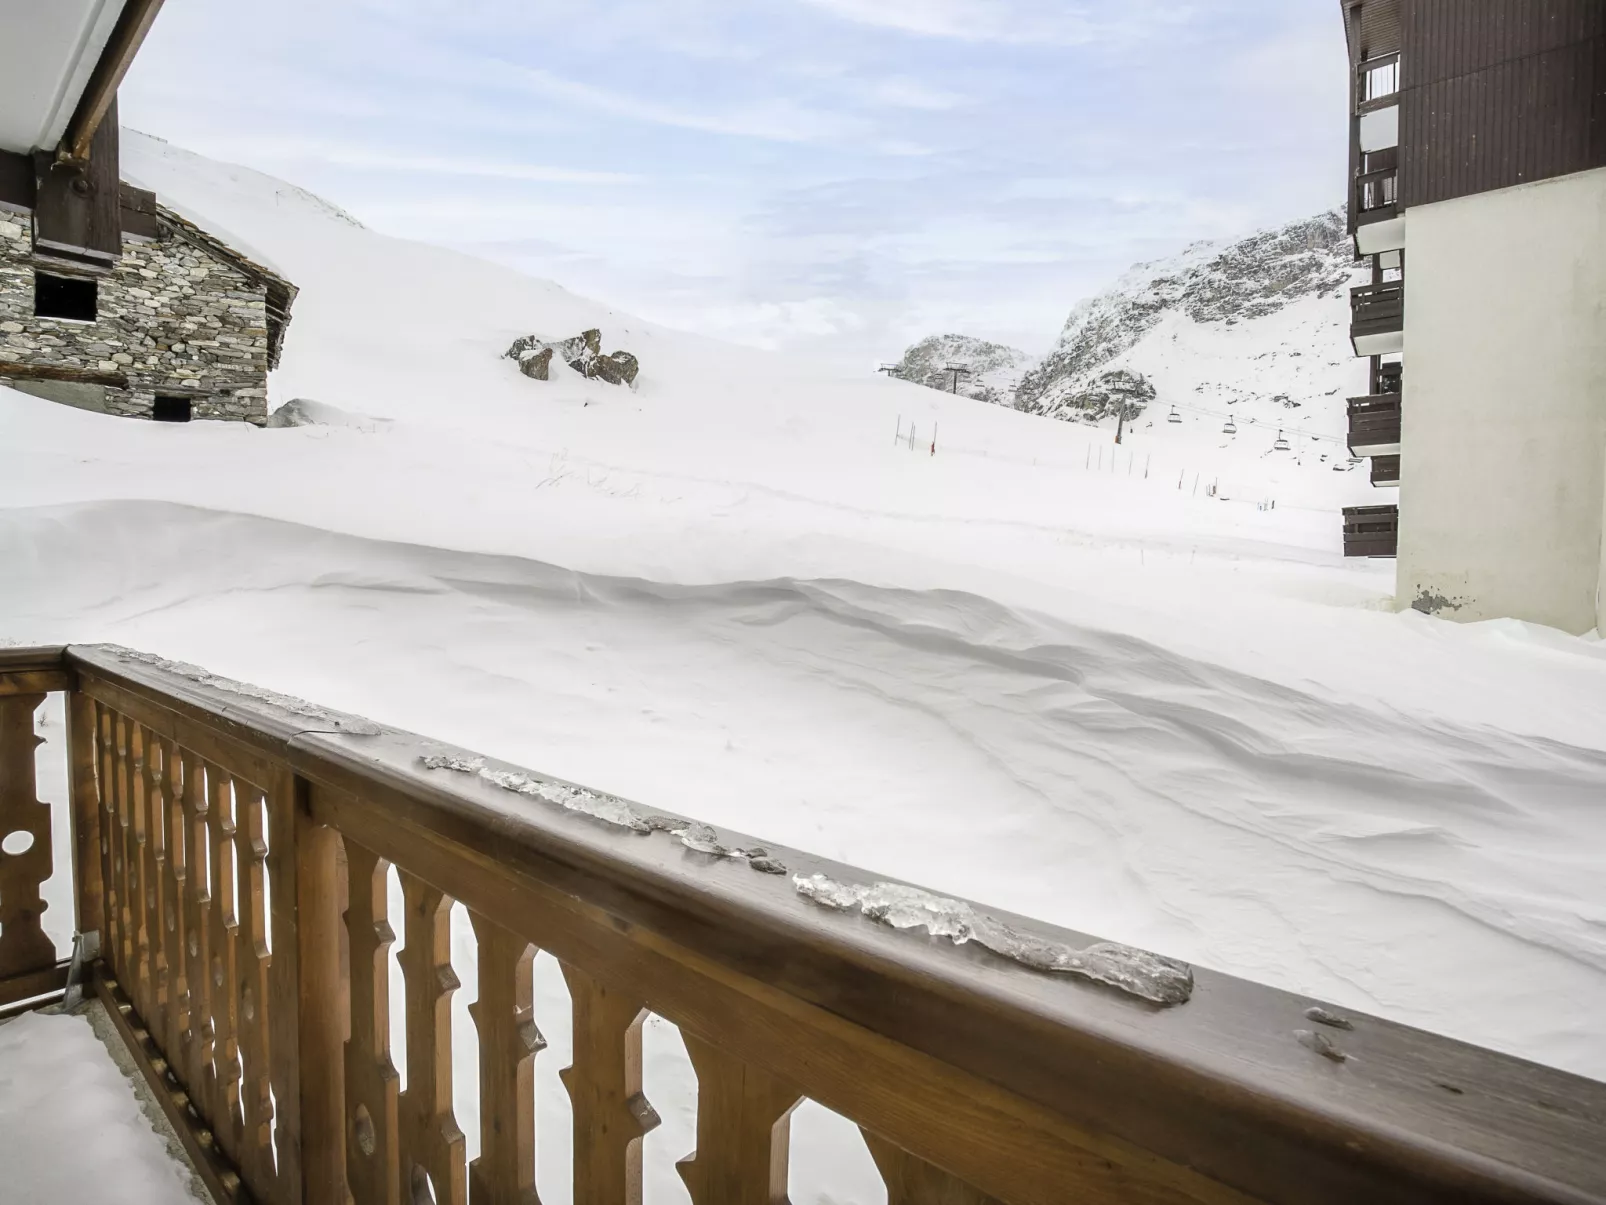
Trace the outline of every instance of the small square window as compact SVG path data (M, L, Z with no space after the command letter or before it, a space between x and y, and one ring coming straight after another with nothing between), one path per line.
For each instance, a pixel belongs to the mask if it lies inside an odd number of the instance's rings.
M35 272L35 315L41 317L93 322L97 319L98 282L93 279L56 276L41 272Z
M157 396L154 400L152 416L156 422L189 422L192 418L192 400L186 397L168 396Z

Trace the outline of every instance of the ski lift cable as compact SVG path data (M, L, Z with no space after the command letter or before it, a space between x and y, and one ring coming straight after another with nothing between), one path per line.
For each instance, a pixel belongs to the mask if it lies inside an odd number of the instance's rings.
M1312 431L1305 428L1289 426L1280 429L1298 435L1303 435L1313 439L1343 445L1347 444L1347 436L1342 436ZM1235 419L1235 413L1230 411L1215 410L1183 403L1172 403L1172 408L1208 416ZM1249 419L1250 423L1256 423L1255 419Z

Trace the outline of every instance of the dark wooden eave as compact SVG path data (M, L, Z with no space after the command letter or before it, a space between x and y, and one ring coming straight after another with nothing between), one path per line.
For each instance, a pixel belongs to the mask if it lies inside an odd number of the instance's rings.
M1401 51L1401 31L1400 0L1340 0L1345 20L1346 34L1353 63Z

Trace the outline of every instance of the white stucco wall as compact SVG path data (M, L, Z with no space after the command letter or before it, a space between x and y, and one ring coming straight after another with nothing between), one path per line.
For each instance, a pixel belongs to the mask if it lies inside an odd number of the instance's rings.
M1398 592L1400 604L1466 620L1512 616L1582 633L1596 626L1606 482L1606 169L1410 209L1407 251Z

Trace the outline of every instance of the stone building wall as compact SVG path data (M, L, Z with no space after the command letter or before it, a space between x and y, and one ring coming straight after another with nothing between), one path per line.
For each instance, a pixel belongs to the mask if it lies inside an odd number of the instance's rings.
M98 279L97 321L89 323L35 316L34 280L28 216L0 211L0 382L57 401L119 415L150 417L157 395L189 398L194 418L242 420L260 425L267 420L267 376L270 358L266 285L189 234L186 223L163 215L157 240L124 237L124 256L111 273Z

